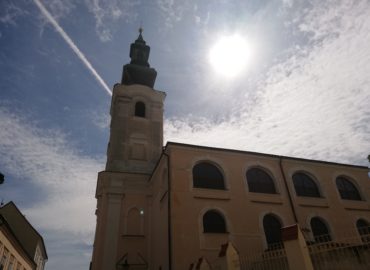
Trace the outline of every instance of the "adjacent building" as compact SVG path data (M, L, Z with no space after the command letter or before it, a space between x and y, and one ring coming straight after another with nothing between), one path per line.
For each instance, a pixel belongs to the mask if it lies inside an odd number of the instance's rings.
M45 264L48 259L44 242L42 237L34 228L16 206L13 202L9 202L0 208L0 269L23 270L43 270Z
M96 214L97 221L92 262L92 270L135 269L186 269L201 256L212 262L216 260L222 244L231 241L241 255L253 250L268 250L281 240L280 228L297 223L305 233L307 242L334 241L346 233L358 235L359 239L366 233L370 220L370 184L367 167L288 157L259 153L168 142L163 148L163 107L166 94L153 88L157 73L148 63L150 48L146 45L141 33L130 49L131 62L123 67L122 82L114 86L110 112L111 116L110 139L108 146L106 170L99 173L96 192L97 204Z

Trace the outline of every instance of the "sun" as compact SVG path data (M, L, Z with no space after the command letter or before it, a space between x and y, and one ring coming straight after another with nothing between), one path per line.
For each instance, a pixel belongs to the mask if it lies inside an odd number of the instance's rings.
M249 45L245 39L237 34L233 34L235 35L225 36L219 39L211 49L209 55L209 60L214 70L221 75L228 77L234 77L240 74L248 65L250 61L250 56L251 50Z

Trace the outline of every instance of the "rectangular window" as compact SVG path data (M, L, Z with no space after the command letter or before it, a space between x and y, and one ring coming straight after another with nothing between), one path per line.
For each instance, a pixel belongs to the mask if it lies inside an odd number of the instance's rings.
M0 261L3 255L3 252L4 246L2 242L0 240Z
M9 261L8 270L14 270L14 267L15 259L13 255L12 254Z
M6 267L9 253L9 252L4 246L4 251L1 258L0 265L0 270L6 269L4 268Z

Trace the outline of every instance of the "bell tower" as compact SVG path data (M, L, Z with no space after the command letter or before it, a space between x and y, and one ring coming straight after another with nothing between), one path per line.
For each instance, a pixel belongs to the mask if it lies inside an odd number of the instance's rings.
M131 62L123 67L121 84L114 85L110 111L111 116L110 135L107 153L106 170L99 173L96 192L97 204L96 216L97 220L92 262L92 270L111 270L130 265L135 265L135 269L148 269L149 243L149 231L150 191L148 185L148 181L155 166L161 154L163 145L163 104L165 97L165 93L154 89L154 85L157 73L148 63L150 48L143 39L141 27L138 38L131 44L130 51Z
M130 51L131 62L123 67L121 84L114 85L111 107L111 124L110 141L108 147L108 155L106 167L106 171L119 171L142 172L151 173L161 153L163 144L163 102L165 97L165 93L153 89L157 73L148 63L150 48L143 39L141 28L139 35L135 42L131 44Z

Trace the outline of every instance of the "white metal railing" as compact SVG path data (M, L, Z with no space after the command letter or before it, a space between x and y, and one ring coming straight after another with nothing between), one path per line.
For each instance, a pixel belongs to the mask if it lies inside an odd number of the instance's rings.
M245 256L240 256L240 265L242 270L289 270L288 263L284 248L283 243L277 243L273 244L270 244L268 249L261 252L255 253L251 253Z
M312 262L315 270L361 270L370 269L370 236L368 228L359 229L360 234L354 235L349 235L345 233L336 239L332 239L329 235L323 235L315 238L315 242L309 244L308 246Z
M325 235L317 236L312 239L306 234L306 241L312 263L315 270L366 270L370 269L370 228L361 228L356 232L349 233L345 232L338 234L334 238L330 235ZM249 253L239 256L240 260L240 265L242 270L289 270L288 262L283 243L277 243L269 246L268 250L260 251L256 250Z

